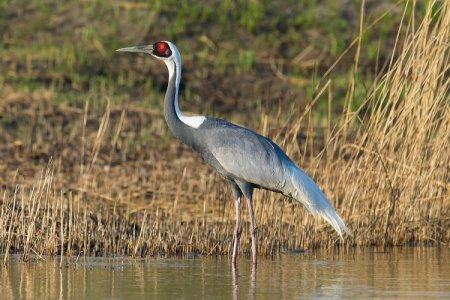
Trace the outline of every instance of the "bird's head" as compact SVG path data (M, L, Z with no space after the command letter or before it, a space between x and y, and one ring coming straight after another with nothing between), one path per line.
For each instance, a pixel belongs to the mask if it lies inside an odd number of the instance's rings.
M168 41L160 41L151 45L135 46L117 49L116 52L124 52L143 53L147 53L160 60L167 61L180 59L180 55L178 50L174 44Z

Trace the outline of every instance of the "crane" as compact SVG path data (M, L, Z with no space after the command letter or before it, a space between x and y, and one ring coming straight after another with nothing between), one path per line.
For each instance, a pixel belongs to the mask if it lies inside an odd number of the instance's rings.
M252 255L252 264L257 265L257 226L253 204L253 192L255 188L265 189L283 194L301 203L314 215L323 217L336 231L342 239L345 233L351 235L350 231L315 182L288 157L278 145L271 140L251 130L217 118L201 116L187 116L180 111L179 104L179 90L182 68L182 62L180 53L175 45L168 41L160 41L150 45L128 47L115 50L121 52L146 53L165 63L168 69L169 77L167 88L164 100L164 117L171 132L181 141L200 154L204 161L217 171L228 183L234 197L236 218L233 239L232 257L231 262L235 267L242 229L241 212L241 203L244 197L249 211Z

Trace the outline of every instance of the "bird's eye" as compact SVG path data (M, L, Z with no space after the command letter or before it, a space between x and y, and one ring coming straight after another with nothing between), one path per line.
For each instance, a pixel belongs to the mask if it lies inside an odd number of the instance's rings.
M154 44L154 48L153 52L156 56L163 57L170 57L172 54L172 52L167 42L158 42Z

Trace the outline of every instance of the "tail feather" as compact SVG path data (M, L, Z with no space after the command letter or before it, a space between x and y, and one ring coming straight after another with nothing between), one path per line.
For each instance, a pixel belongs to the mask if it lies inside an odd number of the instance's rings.
M314 215L323 217L336 231L342 239L344 233L352 236L351 232L347 227L342 219L335 210L322 191L312 179L303 171L293 164L289 169L290 173L291 184L292 184L288 194L295 199L303 204L307 209L310 212Z

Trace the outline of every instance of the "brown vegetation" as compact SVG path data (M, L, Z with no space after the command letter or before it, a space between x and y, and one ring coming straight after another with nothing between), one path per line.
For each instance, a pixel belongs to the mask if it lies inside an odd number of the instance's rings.
M233 206L230 193L221 179L186 148L169 136L160 112L138 108L93 105L89 100L83 110L55 104L49 91L36 92L30 97L4 90L1 95L0 114L17 118L11 123L24 121L23 132L12 131L6 126L1 127L0 134L7 143L0 146L2 158L0 165L0 253L20 252L25 256L55 254L80 255L146 255L199 253L206 254L229 254L234 221ZM319 246L331 247L337 244L352 245L370 245L449 244L450 237L449 163L450 159L449 60L450 5L444 1L432 5L419 25L414 18L405 18L402 25L407 34L398 37L395 54L380 68L383 72L373 83L366 99L357 110L353 110L355 77L350 77L345 109L340 119L318 124L311 113L318 98L327 94L330 104L333 100L333 82L325 79L320 82L306 110L280 108L278 114L263 115L257 129L275 140L293 159L316 179L354 233L354 238L342 242L326 223L316 220L299 206L274 193L258 191L255 196L256 215L259 222L259 252L267 254ZM356 50L353 68L358 69L359 54ZM34 178L37 169L44 169L38 179ZM243 243L249 240L245 229ZM359 47L361 42L358 38L353 46Z

